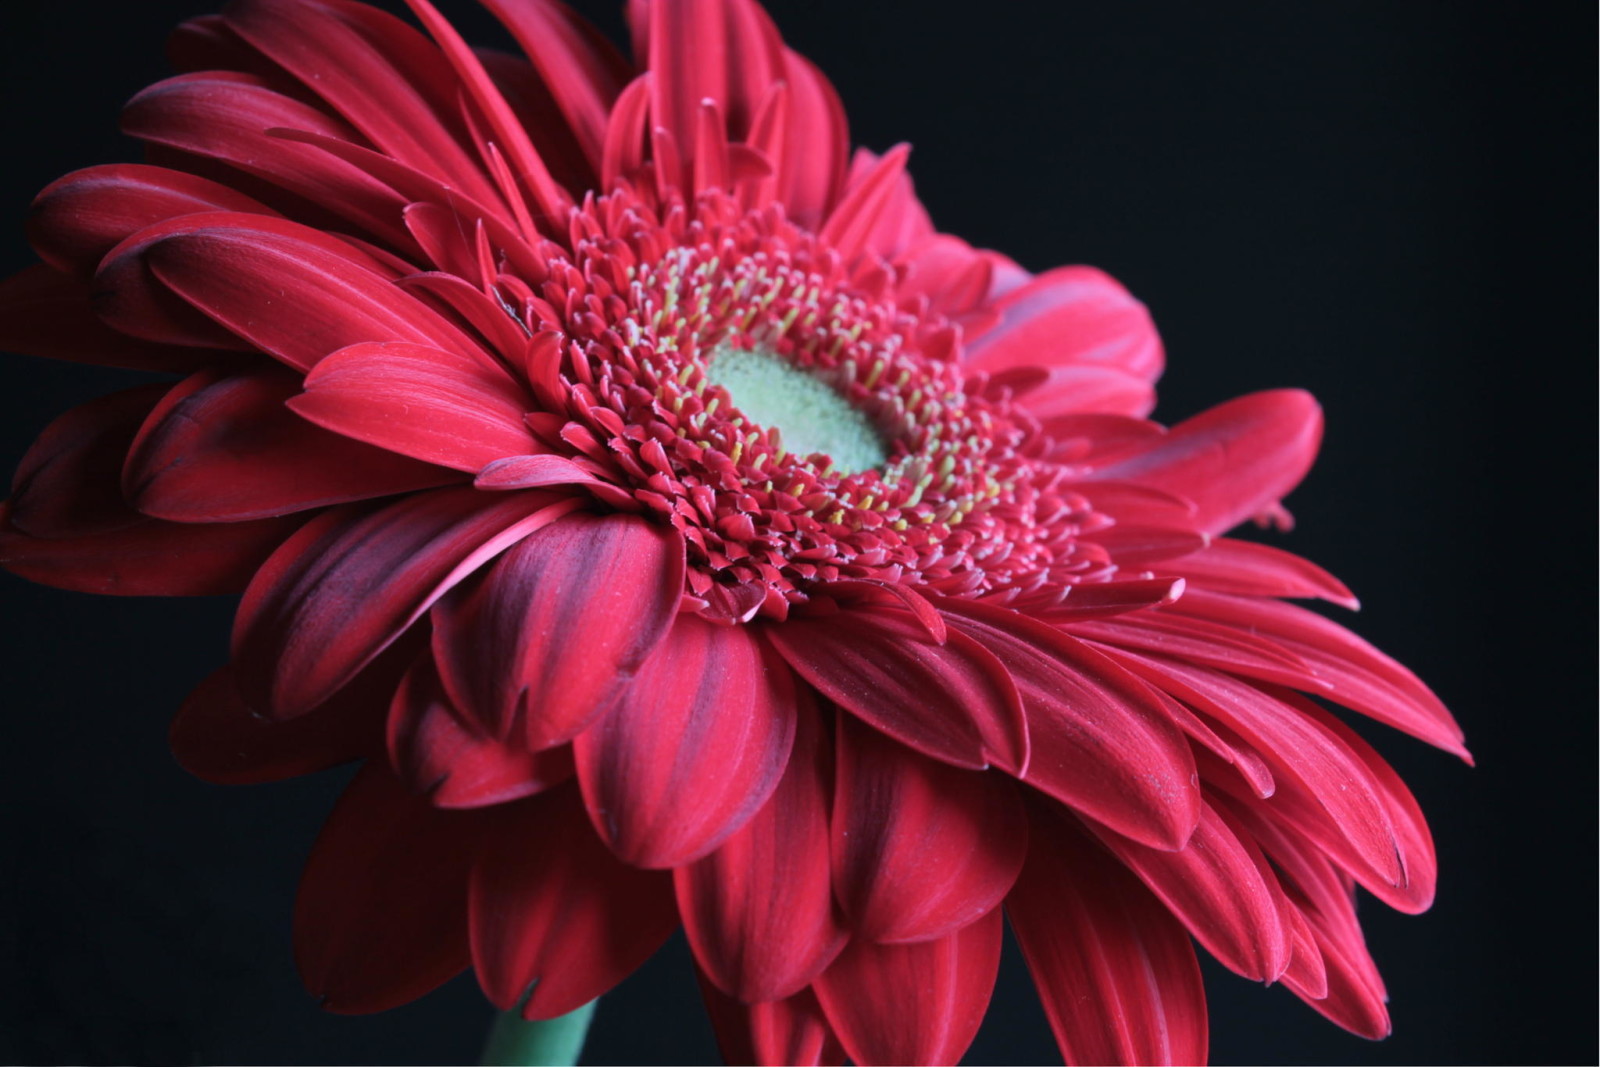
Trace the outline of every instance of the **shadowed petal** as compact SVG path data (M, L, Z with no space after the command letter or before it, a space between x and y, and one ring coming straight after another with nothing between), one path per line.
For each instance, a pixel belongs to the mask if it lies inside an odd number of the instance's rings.
M610 990L656 951L678 925L669 874L630 867L616 859L591 832L576 787L567 787L491 811L494 845L480 851L470 881L470 921L472 956L483 991L501 1010L512 1010L527 995L521 1012L528 1019L547 1019L569 1012Z
M1014 780L997 772L969 772L924 757L841 713L836 730L838 761L832 818L832 857L834 890L856 936L885 943L932 940L965 927L998 905L1015 880L1027 851L1027 827Z
M851 1059L861 1064L937 1065L958 1063L970 1044L988 1006L998 968L1002 935L1001 913L997 909L962 930L939 939L903 945L880 945L856 938L813 986L820 1004Z
M1201 975L1188 934L1165 907L1120 864L1044 804L1034 804L1032 842L1022 874L1006 900L1006 912L1028 964L1065 1062L1074 1065L1204 1064L1207 1058L1208 1026Z
M840 1067L845 1061L844 1050L832 1033L814 994L808 989L783 1000L762 1003L744 1004L727 996L698 971L704 1002L716 1033L720 1052L725 1063L803 1067Z
M626 862L645 867L674 867L704 856L742 826L771 796L787 763L795 732L795 683L788 670L767 653L746 626L717 626L690 615L680 615L609 712L573 742L578 774L590 816L602 839Z
M461 971L470 963L466 918L467 883L473 849L485 824L468 814L442 812L408 791L378 762L368 763L352 782L322 829L303 875L295 907L295 958L305 985L331 1011L356 1014L382 1011L417 998Z
M830 756L816 710L808 706L799 714L794 748L785 775L764 807L714 852L675 871L677 895L690 945L708 982L746 1003L782 1000L804 989L837 955L847 937L836 916L828 878L828 803Z

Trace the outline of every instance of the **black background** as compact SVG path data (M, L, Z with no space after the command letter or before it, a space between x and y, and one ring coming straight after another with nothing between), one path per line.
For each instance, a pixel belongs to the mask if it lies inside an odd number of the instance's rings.
M1031 269L1082 261L1108 268L1152 307L1170 354L1158 416L1170 422L1247 390L1307 386L1324 402L1329 425L1322 461L1290 503L1301 525L1281 542L1341 575L1366 602L1353 627L1418 671L1458 713L1481 766L1473 771L1398 734L1367 730L1413 786L1434 825L1443 873L1436 908L1413 919L1366 904L1368 934L1389 984L1397 1033L1376 1046L1342 1033L1280 990L1258 988L1210 967L1214 1060L1253 1063L1595 1062L1594 365L1593 5L1350 2L1306 4L877 3L811 0L772 5L786 36L836 80L859 144L913 143L917 186L940 228L1010 253ZM224 657L229 602L129 601L44 590L0 574L6 890L0 1062L457 1062L473 1060L490 1012L469 978L384 1017L324 1016L298 986L291 966L288 914L298 867L344 774L231 790L189 780L165 752L165 721L189 687ZM34 191L68 169L136 155L114 129L119 103L162 74L165 30L208 0L110 4L11 2L0 16L0 219L0 266L10 271L31 261L17 224ZM679 941L602 1003L587 1062L708 1062L715 1054ZM8 469L58 411L129 380L114 372L6 358L0 385L0 465ZM970 1063L1052 1062L1056 1054L1019 962L1010 956ZM500 39L482 13L454 1L444 7L478 42ZM609 3L584 4L614 34L622 22Z

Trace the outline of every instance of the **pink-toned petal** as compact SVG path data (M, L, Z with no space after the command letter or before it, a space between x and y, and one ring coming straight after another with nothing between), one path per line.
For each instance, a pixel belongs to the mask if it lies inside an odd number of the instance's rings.
M845 1061L845 1052L832 1032L814 994L808 989L784 1000L747 1004L727 997L699 971L700 985L706 1007L716 1033L720 1052L725 1063L793 1067L841 1067Z
M830 214L820 234L823 243L836 251L847 262L867 247L871 234L880 224L883 211L892 200L910 152L909 146L903 144L890 149L859 182L847 190Z
M1031 972L1065 1063L1075 1065L1204 1064L1208 1054L1208 1021L1200 970L1188 935L1163 904L1125 869L1063 818L1037 803L1033 809L1033 835L1027 863L1004 907Z
M744 1003L780 1001L801 991L838 955L847 938L835 912L828 876L829 834L828 818L830 753L815 709L807 705L798 718L794 748L785 774L766 805L713 853L675 871L677 896L689 943L708 982Z
M383 699L359 699L374 696L361 686L346 687L359 690L357 698L346 697L343 692L312 714L283 723L259 716L241 698L230 666L213 673L190 693L171 724L168 742L178 763L188 772L208 782L231 785L270 782L312 773L375 753L382 726Z
M785 205L786 215L807 228L819 229L843 191L849 159L849 132L844 109L831 83L809 60L789 49L784 50L783 79L787 87L781 161L777 163L777 199Z
M1251 836L1237 831L1215 806L1204 804L1197 828L1185 848L1175 851L1152 849L1091 823L1087 824L1105 846L1167 905L1168 909L1210 953L1231 970L1254 981L1275 981L1289 967L1291 951L1290 931L1281 911L1282 892L1270 866Z
M782 75L783 51L781 39L764 11L751 0L674 0L651 3L645 45L653 84L652 115L655 125L666 128L682 150L694 145L698 109L702 101L710 98L727 118L730 140L742 139L749 130L756 111L770 85Z
M796 727L796 684L790 673L745 626L717 626L684 613L646 659L610 711L574 741L574 754L588 812L602 839L626 862L643 867L675 867L705 856L746 823L771 796L788 761Z
M1027 825L1015 782L997 771L972 772L930 760L841 713L836 728L837 752L831 850L835 894L856 936L883 943L933 940L967 926L997 906L1015 881L1027 851Z
M490 359L469 337L415 297L394 284L351 247L295 224L237 215L195 215L176 222L192 228L150 237L152 230L142 231L109 257L102 276L122 259L137 258L162 284L217 323L295 369L306 370L335 351L360 343L394 341L445 349L465 359Z
M553 454L534 454L505 457L492 462L484 467L474 479L474 485L479 489L503 491L561 485L601 485L595 475L569 458Z
M467 583L444 599L433 611L435 653L447 692L465 715L489 735L508 736L519 708L526 708L521 739L534 750L572 739L611 706L673 624L683 593L684 548L675 530L634 516L574 514L525 538L504 554L478 581Z
M128 500L146 514L176 522L232 522L280 515L324 506L435 487L461 480L459 474L331 433L300 418L284 405L301 390L298 374L266 362L246 371L203 370L173 389L151 413L129 453L121 481Z
M996 372L1015 367L1033 365L1051 368L1067 365L1090 366L1119 371L1149 383L1160 375L1164 361L1161 342L1146 308L1111 277L1092 267L1070 266L1048 271L1006 294L995 305L1002 315L998 325L967 340L966 360L973 369Z
M96 365L154 371L187 373L217 358L219 353L205 348L139 339L112 329L96 315L88 287L77 278L64 274L47 264L37 264L0 281L0 350L29 356ZM226 346L245 347L235 339L225 336L220 338Z
M678 925L669 874L642 870L619 862L591 832L576 788L569 786L492 811L493 843L481 850L471 874L469 911L473 963L484 992L501 1010L513 1010L521 1001L524 1018L545 1019L565 1014L607 992L654 953Z
M856 938L813 986L830 1024L853 1061L862 1064L934 1065L958 1063L972 1041L988 1007L998 969L1002 935L1001 913L997 909L964 929L936 940L902 945L880 945Z
M476 199L493 203L497 197L481 168L459 142L466 132L457 128L454 92L446 99L433 100L428 86L406 75L375 42L335 15L333 7L303 0L242 0L230 6L224 17L229 28L285 70L384 153L397 160L439 176Z
M265 714L286 718L316 707L420 616L444 592L503 549L576 506L542 491L487 495L470 488L449 488L414 494L374 512L350 507L331 510L308 523L260 568L239 609L233 633L233 659L245 698Z
M1336 702L1392 726L1469 761L1461 729L1445 706L1411 671L1348 630L1303 608L1273 600L1237 597L1196 590L1167 610L1193 620L1261 635L1303 661L1307 672L1323 684L1315 690ZM1290 678L1282 683L1303 689L1312 689L1304 681Z
M1255 393L1232 400L1176 425L1148 449L1100 469L1093 477L1129 481L1182 495L1196 504L1195 526L1206 533L1219 534L1272 507L1300 483L1315 458L1322 436L1322 414L1315 400L1305 391L1285 389Z
M405 248L407 241L398 213L405 203L392 189L353 165L310 146L286 142L267 132L283 127L362 144L365 140L348 124L275 90L259 76L213 69L171 78L146 88L129 101L122 114L122 131L155 147L181 153L187 171L194 163L212 163L214 180L240 189L267 206L312 224L347 230L353 227Z
M960 633L949 634L943 644L935 640L915 613L893 602L865 599L846 604L834 613L795 617L764 630L766 637L803 678L832 700L873 726L919 752L959 767L982 769L992 761L1018 769L1028 761L1028 733L1016 687L1002 665L978 644Z
M368 763L346 790L319 834L301 881L294 914L295 958L306 988L330 1011L355 1014L382 1011L422 996L465 968L470 960L466 923L467 883L474 846L485 824L470 813L444 813L406 790L378 761Z
M500 804L538 793L569 779L574 773L569 749L561 748L532 753L518 742L506 742L485 734L453 708L441 686L430 654L424 652L396 689L387 723L387 749L394 769L414 791L428 795L436 806L447 808L472 808ZM305 719L322 714L320 709Z
M1019 773L1026 782L1126 835L1155 848L1181 848L1196 825L1200 803L1193 759L1184 736L1141 681L1080 641L1011 610L979 602L942 597L937 603L952 628L979 642L1003 663L1021 692L1034 747L1034 760Z
M1034 602L1021 599L1011 605L1030 617L1055 625L1099 618L1105 618L1173 603L1184 593L1185 581L1181 578L1156 578L1087 583L1066 587L1057 598L1053 596L1050 601Z
M991 386L1008 388L1016 394L1019 404L1035 417L1045 420L1063 416L1086 414L1106 414L1138 419L1148 414L1155 405L1155 389L1145 379L1113 367L1093 365L1065 364L1046 369L1033 366L1016 367L995 373Z
M34 200L26 225L27 236L40 257L61 271L87 281L106 254L134 232L166 219L202 212L228 211L273 214L268 207L222 184L179 171L142 164L119 163L92 167L70 173L47 186Z
M595 170L599 171L610 108L631 73L627 63L601 34L563 5L550 0L486 0L485 6L505 25L537 70Z
M1081 535L1081 540L1098 545L1106 550L1120 569L1139 570L1156 563L1186 557L1206 547L1210 538L1191 530L1177 527L1144 526L1119 523L1105 529Z
M351 344L322 360L305 379L305 392L287 404L297 415L335 433L429 463L475 473L496 459L537 451L538 446L522 418L534 403L508 373L467 354L402 341Z
M902 171L867 238L867 246L884 260L905 262L909 270L901 290L929 295L932 306L942 307L932 294L943 290L945 278L963 273L968 252L975 258L983 258L958 238L937 235L926 210L917 197L909 174ZM874 170L880 157L867 149L857 148L852 159L846 186L855 185Z
M1156 571L1182 576L1198 588L1236 595L1324 599L1352 610L1359 609L1359 603L1347 587L1336 578L1315 564L1273 546L1225 538L1215 539L1204 549L1172 562L1163 562L1154 567Z

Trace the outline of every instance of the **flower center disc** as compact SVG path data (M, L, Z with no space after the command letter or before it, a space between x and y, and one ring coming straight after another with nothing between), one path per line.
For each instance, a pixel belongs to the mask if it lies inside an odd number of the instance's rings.
M803 457L818 453L832 458L836 470L847 475L884 466L889 451L870 418L824 381L762 345L749 349L720 345L713 350L705 371L708 382L725 390L736 408L754 423L777 434L784 450Z

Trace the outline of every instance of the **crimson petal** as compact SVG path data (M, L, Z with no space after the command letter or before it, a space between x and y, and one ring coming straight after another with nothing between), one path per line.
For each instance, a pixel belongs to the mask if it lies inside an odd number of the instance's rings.
M410 793L378 762L369 762L351 783L321 830L303 875L295 907L295 958L304 982L328 1010L343 1013L379 1012L422 996L466 967L470 960L466 923L467 884L474 844L484 824L467 814L442 812Z
M475 584L464 586L443 600L434 611L435 652L446 689L458 707L486 731L505 737L520 703L526 708L526 740L530 748L545 748L576 736L610 706L673 623L683 591L684 548L676 531L632 516L576 514L533 534L516 544Z
M459 351L402 342L355 343L326 357L305 378L305 392L287 404L299 416L338 434L430 463L475 473L499 458L536 452L537 447L522 418L534 403L501 368Z
M540 491L487 495L465 486L414 494L372 513L350 507L331 510L308 523L261 567L241 603L233 633L233 659L245 697L266 714L284 718L310 710L338 688L455 583L508 545L577 506Z
M832 863L835 892L856 936L887 943L932 940L967 926L998 905L1015 880L1027 852L1027 825L1014 781L996 772L972 772L925 758L841 713L836 730L838 760L832 819Z
M1021 776L1030 784L1128 836L1157 848L1181 848L1197 822L1200 804L1193 759L1184 736L1141 681L1080 641L1009 609L955 598L941 598L937 603L952 627L978 641L1003 663L1021 691L1036 755Z
M949 633L942 644L934 640L917 614L895 603L865 599L842 606L836 613L794 617L763 632L796 671L831 700L915 750L958 767L983 770L992 760L1011 769L1021 769L1028 761L1028 732L1016 686L1002 665L980 645L961 633Z
M1066 1064L1204 1064L1207 1058L1208 1028L1204 991L1198 964L1188 935L1163 904L1123 867L1061 818L1038 804L1033 807L1033 843L1020 878L1006 900L1006 912L1039 992Z
M847 937L836 916L828 876L828 776L830 760L815 710L808 707L799 715L794 748L786 772L767 804L713 853L674 872L679 905L690 945L709 983L745 1003L780 1001L804 989L838 955Z
M1008 293L994 305L1001 315L1000 323L967 342L967 360L974 369L994 372L1021 365L1086 365L1114 369L1149 383L1160 375L1164 361L1162 345L1146 308L1111 277L1092 267L1068 266L1046 272Z
M299 375L275 365L266 364L240 373L221 369L201 371L172 390L150 415L128 455L122 483L128 499L146 514L176 522L236 522L439 486L461 479L456 473L373 447L321 429L290 411L284 403L300 391Z
M1315 457L1322 435L1322 414L1315 400L1304 391L1285 389L1251 394L1222 404L1177 425L1143 451L1101 469L1093 477L1129 481L1182 495L1197 504L1196 527L1207 533L1218 534L1274 506L1301 481Z
M625 862L647 867L676 867L705 855L739 829L764 804L775 789L788 760L796 729L795 680L745 626L718 626L688 614L680 615L609 712L574 741L574 754L588 812L599 834Z
M482 849L471 872L469 901L472 956L483 992L503 1011L518 1007L528 1019L549 1019L571 1011L610 990L659 948L677 925L669 875L621 864L591 833L576 788L564 787L532 799L492 810L494 846Z
M395 690L387 728L388 751L394 768L416 791L427 794L436 806L447 808L472 808L498 804L535 794L571 778L573 770L569 749L562 748L533 753L518 744L509 744L481 733L460 715L445 696L430 654L423 654ZM289 725L322 715L323 708L310 715L289 721Z
M813 986L828 1020L851 1058L859 1064L933 1065L958 1063L974 1037L989 1003L998 969L1002 937L1001 912L997 909L966 928L936 940L900 945L880 945L861 939L854 940Z
M784 1000L746 1004L726 996L700 971L700 985L707 1010L716 1032L719 1049L726 1064L787 1065L794 1067L840 1067L845 1061L845 1052L832 1032L814 994L808 989Z

